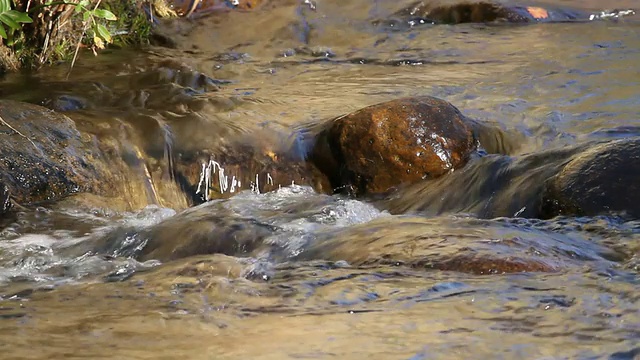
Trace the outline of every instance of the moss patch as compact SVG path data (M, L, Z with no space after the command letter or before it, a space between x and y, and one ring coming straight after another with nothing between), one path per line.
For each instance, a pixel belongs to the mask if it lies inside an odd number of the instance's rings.
M140 0L122 0L118 1L111 1L105 4L104 8L109 10L118 16L118 20L109 24L109 29L113 35L113 45L120 47L128 47L133 46L148 45L152 30L152 24L143 8L146 5L141 3Z

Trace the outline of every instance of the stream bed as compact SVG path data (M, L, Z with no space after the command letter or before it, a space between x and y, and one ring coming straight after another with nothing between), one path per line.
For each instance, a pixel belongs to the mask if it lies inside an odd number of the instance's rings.
M249 190L194 206L178 190L156 191L162 180L147 182L149 171L172 151L177 158L220 141L243 142L263 151L295 145L308 128L369 105L404 97L430 95L449 101L471 118L493 123L521 137L512 157L555 151L589 141L640 137L640 22L637 14L617 21L562 22L521 25L499 24L416 25L393 16L412 1L352 0L272 1L255 10L217 13L164 25L174 42L171 48L155 46L139 50L106 50L96 57L84 52L67 79L68 64L53 66L34 74L9 74L0 81L0 98L48 106L89 127L127 146L134 158L123 175L130 186L118 201L76 196L54 204L22 208L0 222L0 357L6 359L112 358L117 359L532 359L640 359L640 220L616 216L530 218L523 209L504 216L482 211L489 200L474 197L473 186L491 177L479 170L445 188L452 203L437 207L419 191L371 201L318 193L308 186L292 183L268 194ZM200 239L196 251L177 249L169 257L163 244ZM525 171L514 176L514 197L531 192ZM599 2L568 0L554 3L598 12ZM633 7L634 1L618 1L614 7Z

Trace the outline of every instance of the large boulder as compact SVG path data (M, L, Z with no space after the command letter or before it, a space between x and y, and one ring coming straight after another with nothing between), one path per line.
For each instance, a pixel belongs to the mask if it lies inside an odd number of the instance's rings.
M367 107L336 119L320 132L310 155L311 160L329 179L334 189L348 189L353 195L376 194L383 193L398 185L405 183L412 183L425 179L438 177L464 165L476 147L472 126L456 107L443 100L428 96L422 96L391 101Z
M543 217L549 217L560 215L567 215L590 216L617 213L624 214L633 218L640 218L640 138L635 137L598 144L574 156L563 168L559 173L548 181L544 197Z
M13 200L24 205L57 200L79 192L91 192L99 194L112 192L108 169L98 160L100 156L94 138L89 136L84 136L77 130L74 122L67 117L37 105L7 100L0 100L0 183L4 187L3 204L8 204L5 195L10 193Z

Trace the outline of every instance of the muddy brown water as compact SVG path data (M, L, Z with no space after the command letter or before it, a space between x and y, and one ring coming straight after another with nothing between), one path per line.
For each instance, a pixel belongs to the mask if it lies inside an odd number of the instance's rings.
M469 188L490 176L480 170L451 189L453 205L439 211L421 201L419 191L375 204L317 193L296 184L265 195L246 192L178 214L188 205L182 196L154 197L138 167L131 165L130 190L118 203L85 197L43 207L25 209L3 223L0 235L0 354L3 359L111 358L123 359L363 359L456 359L460 358L539 359L632 359L640 357L640 223L617 217L526 219L521 211L497 218L481 212L485 199L469 199ZM171 25L176 47L129 51L108 50L97 57L85 53L67 80L67 66L55 66L33 75L7 75L0 85L0 97L56 106L76 122L103 131L104 139L124 139L140 162L162 162L164 150L188 153L226 139L248 142L265 151L300 142L298 150L304 152L303 128L374 103L408 96L433 95L451 102L468 115L526 135L510 156L541 153L593 140L640 136L640 22L633 17L619 21L512 26L498 25L417 26L383 21L411 1L317 0L312 10L307 1L270 1L256 11L224 13ZM192 256L162 263L152 256L131 258L145 243L138 234L163 235L153 227L161 221L174 221L177 237L197 233L189 224L195 214L212 214L240 229L257 224L263 229L259 246L234 253ZM602 2L568 0L559 3L597 11ZM522 184L519 193L530 191L525 172L513 180ZM607 7L634 7L634 1L607 2ZM217 228L204 222L205 232L215 239ZM96 244L109 243L109 251L96 254ZM517 271L522 264L535 271Z

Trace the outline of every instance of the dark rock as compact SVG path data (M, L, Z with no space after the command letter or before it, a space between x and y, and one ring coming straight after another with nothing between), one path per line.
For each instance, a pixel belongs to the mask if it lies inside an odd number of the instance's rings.
M543 217L550 217L558 215L567 215L590 216L617 213L621 213L634 218L640 218L640 138L630 138L598 144L574 156L557 175L548 181L544 198Z
M486 156L475 160L460 170L436 179L424 181L405 188L386 199L378 201L378 206L393 213L418 212L431 216L452 213L465 213L484 218L506 217L549 218L561 215L568 216L589 216L619 214L634 218L640 218L640 184L640 138L633 138L597 143L585 143L558 148L548 149L516 157L504 156Z
M496 255L490 255L478 256L474 254L457 254L449 258L440 259L424 263L420 262L410 264L414 267L447 271L455 271L483 275L526 272L554 272L559 269L552 261L545 259L533 259L522 256L501 257Z
M214 211L210 208L205 207L184 212L163 222L140 234L141 238L148 239L141 255L142 260L154 259L165 261L196 255L211 254L223 254L233 256L247 256L254 250L262 244L262 240L273 233L273 229L269 225L260 223L255 220L238 216L230 216L224 211Z
M319 134L311 155L311 160L322 172L328 176L334 189L348 188L356 195L383 193L400 184L417 182L423 179L438 177L465 164L476 145L472 130L467 120L457 108L445 101L427 96L395 100L367 107L334 120Z
M79 96L65 95L61 95L51 99L49 99L43 102L43 105L55 111L64 112L76 111L86 109L88 106L88 101Z
M524 23L585 20L589 19L590 13L569 8L528 6L522 5L507 4L491 1L461 1L457 0L449 1L443 0L441 1L420 1L398 12L396 16L413 23L425 23L448 24L501 22L516 23Z
M485 156L475 159L461 169L436 179L423 181L404 188L385 199L378 202L377 206L395 214L419 212L429 216L454 213L472 214L481 218L510 217L540 217L541 195L544 189L545 181L559 172L562 167L578 149L572 147L568 148L548 150L516 157L496 155Z
M71 119L40 106L8 100L0 100L0 117L4 120L0 125L0 180L16 202L23 205L60 199L79 192L93 192L99 194L109 192L111 185L106 167L96 160L99 156L95 143L95 139L89 136L82 136Z

